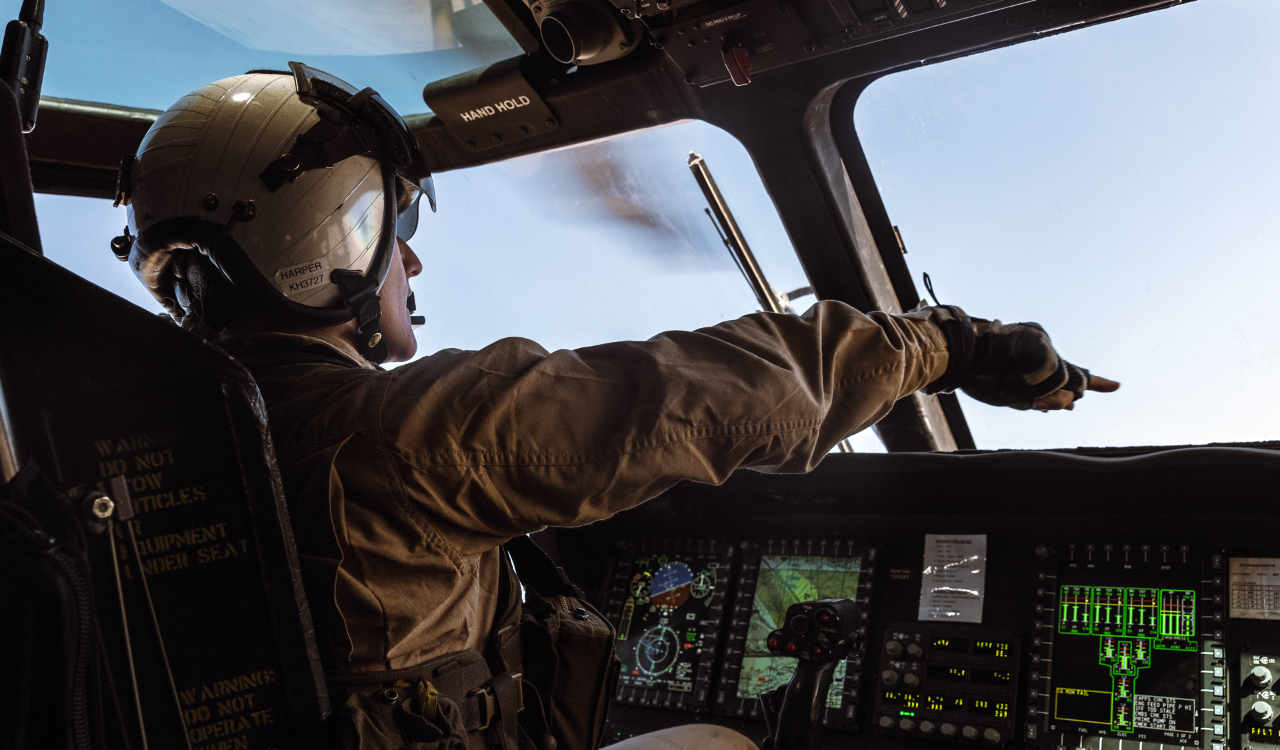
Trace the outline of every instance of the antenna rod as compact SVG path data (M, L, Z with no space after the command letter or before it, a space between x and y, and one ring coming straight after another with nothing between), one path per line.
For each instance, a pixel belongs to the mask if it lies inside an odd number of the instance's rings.
M763 309L769 312L791 312L790 305L782 300L771 288L765 278L739 227L733 217L706 164L700 155L690 153L688 164L705 196L715 217L724 229L726 244L732 251Z
M706 164L700 155L691 152L687 162L705 197L715 218L724 229L722 240L730 250L764 310L776 313L793 313L787 297L776 293L772 290L731 213ZM837 444L839 451L845 453L855 452L851 441L847 438Z

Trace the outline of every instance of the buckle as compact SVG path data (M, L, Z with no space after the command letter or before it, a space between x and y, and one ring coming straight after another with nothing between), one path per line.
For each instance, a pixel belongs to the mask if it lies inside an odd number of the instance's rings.
M525 707L523 700L523 694L522 673L511 673L511 677L515 681L516 685L517 713L523 711Z
M497 713L497 701L490 685L485 685L470 692L466 695L467 699L482 697L482 700L478 701L478 707L481 714L481 724L474 729L480 730L487 729L490 725L493 718Z

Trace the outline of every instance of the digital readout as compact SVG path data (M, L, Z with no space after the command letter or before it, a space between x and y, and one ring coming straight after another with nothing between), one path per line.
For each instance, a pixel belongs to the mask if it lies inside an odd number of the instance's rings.
M940 637L934 638L930 641L930 649L934 651L944 652L967 653L969 646L969 639L946 638Z
M1250 727L1250 737L1265 740L1273 744L1276 737L1276 729L1272 727L1256 727Z
M965 698L956 696L924 695L893 691L886 691L881 694L881 702L886 705L898 706L906 709L919 710L923 709L931 711L963 711L965 707Z
M979 714L999 718L1008 718L1010 708L1010 704L1005 701L982 699L973 699L970 704L969 713Z
M928 709L932 711L963 711L966 699L960 697L950 696L937 696L929 695L924 697L925 704Z
M991 641L975 641L973 652L975 654L993 656L1000 658L1007 658L1011 650L1011 644L1007 642Z
M1008 685L1012 683L1012 672L1005 670L979 669L974 669L970 671L969 678L970 682L978 684L995 685Z
M966 680L966 669L962 667L953 667L941 665L934 665L930 664L927 669L927 677L932 680L963 682Z

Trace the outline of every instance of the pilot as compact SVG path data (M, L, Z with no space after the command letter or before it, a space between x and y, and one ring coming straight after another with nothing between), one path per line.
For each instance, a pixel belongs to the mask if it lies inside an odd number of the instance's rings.
M645 502L682 479L720 484L741 467L777 472L810 471L842 438L872 425L908 393L962 390L985 402L1022 409L1070 409L1087 389L1110 391L1119 386L1061 360L1039 326L973 319L956 307L933 307L902 315L864 314L835 300L819 302L803 315L757 313L701 329L550 354L532 341L510 337L477 351L446 350L386 372L378 364L415 356L410 280L424 270L410 244L423 200L434 212L436 200L427 160L401 118L371 89L360 90L306 65L291 63L289 71L256 71L201 87L161 114L121 171L118 201L128 205L128 228L112 246L181 326L224 348L251 370L263 394L330 687L338 699L332 736L345 748L593 750L599 744L617 662L584 653L591 627L603 628L608 657L614 640L589 604L521 608L504 547L546 527L584 525ZM710 725L689 725L626 740L625 746L712 750L752 747L742 734ZM586 623L586 632L565 620L569 611Z

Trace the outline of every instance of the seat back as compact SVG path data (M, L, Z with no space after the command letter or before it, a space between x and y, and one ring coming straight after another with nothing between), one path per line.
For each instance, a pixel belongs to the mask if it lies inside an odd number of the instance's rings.
M121 476L126 486L132 517L105 533L87 535L98 621L134 747L141 747L138 724L145 723L149 747L282 747L317 746L329 705L260 393L247 372L227 354L28 250L0 237L0 379L5 417L19 457L36 463L62 489L87 486ZM133 703L128 654L136 668L142 722ZM154 606L154 627L143 586L145 579ZM105 237L98 251L110 252ZM12 174L6 161L6 186Z

